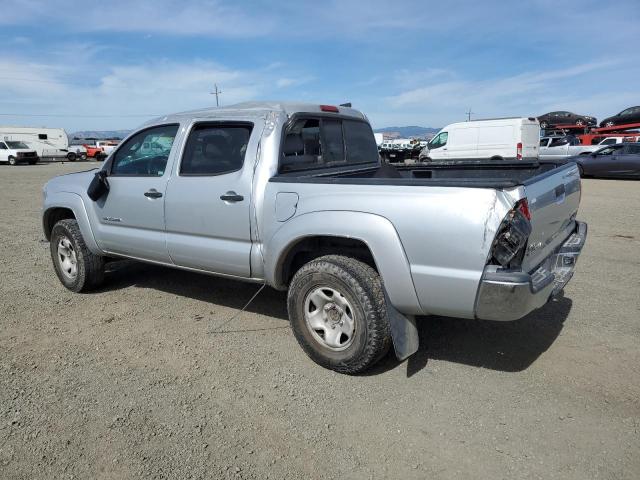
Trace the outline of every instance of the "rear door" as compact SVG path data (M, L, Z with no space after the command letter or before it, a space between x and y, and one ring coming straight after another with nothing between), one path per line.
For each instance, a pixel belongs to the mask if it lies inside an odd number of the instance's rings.
M577 164L571 163L567 165L534 177L525 183L525 192L531 214L532 231L529 237L529 241L523 262L523 269L528 270L533 269L549 255L569 234L573 227L579 205L581 193L581 184Z
M517 139L516 143L521 142L523 146L522 153L523 159L538 159L539 155L540 131L539 122L522 121L520 124L520 139Z
M616 176L626 177L627 176L640 176L640 145L636 144L630 145L626 144L623 148L619 149L614 153L613 166L613 171Z
M176 265L218 273L250 278L251 226L250 212L252 176L257 154L258 134L253 134L254 124L247 122L196 122L191 127L179 162L176 166L175 173L168 184L165 207L166 237L169 255Z

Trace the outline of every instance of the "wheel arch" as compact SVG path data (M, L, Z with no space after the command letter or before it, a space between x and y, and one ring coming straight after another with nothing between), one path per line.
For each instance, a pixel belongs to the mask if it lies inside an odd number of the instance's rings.
M69 192L58 192L47 195L43 211L42 222L45 239L50 240L53 227L59 220L74 218L78 223L79 229L87 246L91 252L102 256L103 253L97 244L91 227L85 206L81 198L78 194Z
M340 211L317 211L300 215L287 222L269 240L265 249L265 277L268 283L279 289L286 289L297 264L305 259L306 252L310 254L307 258L329 254L340 254L353 256L369 264L378 271L382 279L391 302L399 310L408 314L417 314L422 313L411 275L410 266L400 239L394 227L388 219L378 215L360 212Z

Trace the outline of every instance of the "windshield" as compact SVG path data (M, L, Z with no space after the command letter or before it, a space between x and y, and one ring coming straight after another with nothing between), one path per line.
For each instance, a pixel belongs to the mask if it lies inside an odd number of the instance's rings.
M25 143L18 141L6 141L7 146L11 149L27 149L29 148Z

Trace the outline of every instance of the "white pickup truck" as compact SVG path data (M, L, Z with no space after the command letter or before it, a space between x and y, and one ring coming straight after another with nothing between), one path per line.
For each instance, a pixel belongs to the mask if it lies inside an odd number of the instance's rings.
M554 160L563 159L572 156L587 154L591 153L602 147L598 145L582 145L578 139L578 138L571 136L563 136L561 137L544 137L540 139L539 150L539 158L543 160Z

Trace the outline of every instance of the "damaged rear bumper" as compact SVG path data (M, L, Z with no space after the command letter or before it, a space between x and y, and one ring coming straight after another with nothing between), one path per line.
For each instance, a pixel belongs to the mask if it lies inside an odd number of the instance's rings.
M576 228L563 244L558 247L533 273L510 271L485 272L480 283L475 309L475 315L477 319L507 321L516 320L523 317L532 311L542 306L563 289L573 275L577 260L585 243L587 234L587 224L582 222L576 222Z

